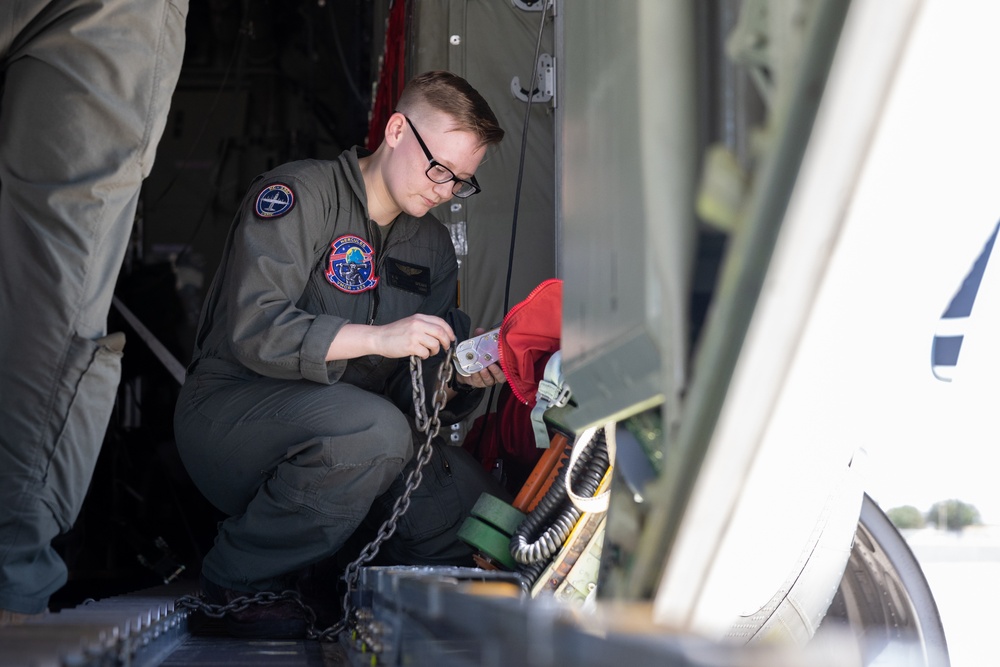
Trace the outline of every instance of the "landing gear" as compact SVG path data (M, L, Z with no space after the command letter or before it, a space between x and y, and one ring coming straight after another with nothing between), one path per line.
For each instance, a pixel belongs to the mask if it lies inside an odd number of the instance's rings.
M840 585L818 634L827 629L846 627L859 643L859 650L865 665L876 663L916 665L926 667L951 667L944 631L932 593L916 559L903 538L875 502L865 494L851 554Z

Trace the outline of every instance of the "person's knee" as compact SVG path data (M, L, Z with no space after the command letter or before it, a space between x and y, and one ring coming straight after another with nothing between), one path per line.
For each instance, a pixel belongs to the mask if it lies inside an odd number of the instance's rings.
M407 419L397 408L378 411L370 416L367 426L346 439L339 437L327 439L326 446L330 448L331 471L335 473L340 489L349 490L347 496L359 501L365 498L369 501L386 491L400 475L413 454L413 432Z
M400 460L399 468L401 469L413 454L413 433L406 417L398 410L391 410L384 413L373 425L374 436L387 460Z

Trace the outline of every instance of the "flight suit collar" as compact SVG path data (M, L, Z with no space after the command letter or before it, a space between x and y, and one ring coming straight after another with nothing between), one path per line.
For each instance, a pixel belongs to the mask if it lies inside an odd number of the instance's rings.
M366 216L369 220L367 194L361 169L359 162L359 158L371 155L371 151L359 146L355 146L341 155L341 159L344 164L347 180L352 190L363 206ZM392 243L408 240L414 235L420 220L402 211L393 222Z

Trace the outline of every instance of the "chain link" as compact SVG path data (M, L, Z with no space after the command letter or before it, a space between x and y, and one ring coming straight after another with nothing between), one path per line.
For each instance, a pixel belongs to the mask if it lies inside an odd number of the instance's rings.
M403 494L395 501L391 514L381 525L376 537L364 548L358 558L348 565L343 576L346 587L342 603L344 617L334 628L340 625L339 631L347 627L351 620L351 594L360 574L360 568L374 558L383 542L394 534L399 519L410 507L410 496L422 481L424 467L430 460L433 452L432 443L440 429L439 413L447 402L447 388L453 372L454 347L450 347L438 369L436 386L433 398L433 412L431 416L427 415L421 360L415 356L410 356L410 369L416 425L419 431L427 436L416 456L416 466L407 477Z
M193 611L198 611L211 618L222 618L228 613L237 613L243 611L252 606L266 606L286 600L294 601L302 609L309 624L313 624L315 620L315 612L303 602L298 592L293 590L286 590L280 593L264 591L251 595L237 597L225 604L219 605L207 603L201 597L188 595L177 598L176 605Z

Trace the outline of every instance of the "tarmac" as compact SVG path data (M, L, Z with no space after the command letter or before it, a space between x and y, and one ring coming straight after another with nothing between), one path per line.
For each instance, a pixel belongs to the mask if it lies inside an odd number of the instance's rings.
M929 529L901 531L921 566L937 604L947 640L952 667L980 667L997 663L997 646L994 642L1000 634L1000 526L973 526L958 532Z

